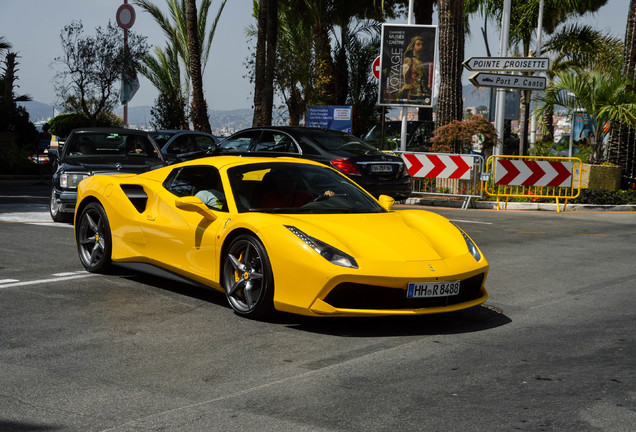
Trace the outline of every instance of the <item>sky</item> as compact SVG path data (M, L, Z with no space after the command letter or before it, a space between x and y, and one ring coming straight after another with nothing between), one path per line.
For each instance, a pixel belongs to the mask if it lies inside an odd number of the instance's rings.
M110 19L115 24L115 13L124 0L0 0L0 35L13 45L12 51L19 53L17 94L28 94L36 101L51 104L57 102L52 78L59 67L53 60L63 54L59 35L62 28L74 20L81 20L86 35L94 35L94 29L99 26L105 27ZM204 92L210 110L231 110L251 107L253 99L253 86L247 77L246 59L255 46L255 40L249 41L246 35L246 27L256 24L252 14L252 0L228 0L218 25L204 76ZM624 39L629 0L609 0L597 14L583 18L582 22ZM147 37L149 45L165 46L166 39L159 27L150 15L135 6L136 20L131 30ZM471 20L472 36L466 40L465 57L486 57L486 49L479 29L483 24L483 18L477 16ZM156 89L144 77L140 77L140 88L128 106L152 105L157 95ZM494 24L489 23L492 56L499 55L499 37ZM214 19L221 0L212 1L210 21ZM155 4L165 9L165 0L155 0ZM466 84L470 72L464 71L463 77ZM435 16L433 24L437 24Z

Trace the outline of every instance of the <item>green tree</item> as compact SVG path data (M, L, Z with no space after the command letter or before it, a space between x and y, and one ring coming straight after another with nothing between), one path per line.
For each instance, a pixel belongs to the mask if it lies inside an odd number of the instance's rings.
M21 147L27 147L31 150L30 146L35 141L36 129L29 119L29 115L25 108L18 105L19 102L25 102L33 100L27 95L16 95L14 90L18 87L16 83L18 79L16 72L17 70L19 56L15 52L8 51L3 62L2 73L0 76L0 132L10 132L15 135L17 141L17 145Z
M623 45L619 39L608 34L603 33L588 26L581 26L574 24L562 28L551 36L544 46L543 52L551 59L550 68L547 72L548 85L551 85L555 77L562 71L595 70L603 72L617 72L622 61L622 53ZM543 136L544 141L552 140L554 134L553 117L553 109L547 106L542 118Z
M81 21L75 21L64 27L60 35L63 51L63 56L55 58L56 63L62 67L56 75L55 80L57 96L62 100L62 106L68 111L84 112L95 126L99 114L105 111L109 111L117 105L119 94L114 85L119 82L123 74L131 74L131 68L137 68L138 63L148 50L146 38L129 31L127 49L124 49L123 40L119 29L109 22L107 28L97 27L95 36L84 36L84 30Z
M545 92L537 98L538 104L535 115L542 115L544 110L555 105L563 106L571 112L582 110L590 116L587 126L590 131L590 143L592 147L592 155L589 163L599 163L605 159L604 144L610 122L622 122L631 126L636 126L636 93L631 90L634 81L616 72L611 73L595 71L582 71L578 73L569 71L558 74L553 85L547 88Z
M512 0L511 6L510 29L510 46L520 46L521 56L526 57L530 56L530 46L537 26L540 0ZM551 35L558 27L569 19L589 13L594 12L607 3L607 0L544 0L543 31ZM468 13L481 12L488 19L495 20L496 24L500 27L503 10L503 2L499 0L466 0L466 9ZM520 101L520 117L519 126L520 148L527 148L527 126L529 114L530 91L522 91Z

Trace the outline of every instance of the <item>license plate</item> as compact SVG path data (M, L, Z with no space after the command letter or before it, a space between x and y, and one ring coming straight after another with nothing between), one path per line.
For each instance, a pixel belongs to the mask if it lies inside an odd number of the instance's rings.
M458 295L460 290L460 281L445 281L441 282L417 283L408 283L407 298L420 298L441 297Z
M370 165L370 168L371 172L378 173L391 173L393 170L391 165L381 164L376 164L374 165Z

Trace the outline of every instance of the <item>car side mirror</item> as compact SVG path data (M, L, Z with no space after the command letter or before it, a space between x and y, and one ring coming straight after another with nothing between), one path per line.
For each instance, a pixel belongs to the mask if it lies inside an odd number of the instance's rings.
M386 210L389 211L391 210L395 202L395 199L387 195L380 195L379 200L380 205Z
M192 212L196 212L200 214L204 217L212 221L216 220L219 217L197 197L193 196L188 196L184 197L176 198L175 203L176 207L182 210Z
M48 151L48 155L50 160L54 162L55 161L59 160L59 153L58 149L50 149L49 147Z

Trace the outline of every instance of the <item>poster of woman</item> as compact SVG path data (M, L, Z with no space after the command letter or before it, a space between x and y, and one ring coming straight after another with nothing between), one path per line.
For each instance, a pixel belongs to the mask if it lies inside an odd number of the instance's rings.
M437 26L423 25L405 25L383 24L382 30L379 90L379 105L400 106L412 106L431 107L433 103L432 93L437 43Z

